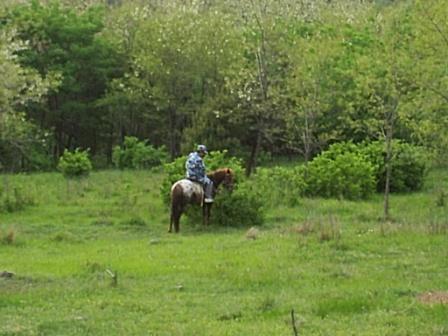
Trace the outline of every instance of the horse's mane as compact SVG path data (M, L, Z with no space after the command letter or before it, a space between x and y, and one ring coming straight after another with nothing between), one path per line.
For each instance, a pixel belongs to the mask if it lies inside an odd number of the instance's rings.
M206 175L216 184L217 184L221 183L224 179L226 175L231 175L233 178L233 170L230 168L226 168L220 168L209 173Z

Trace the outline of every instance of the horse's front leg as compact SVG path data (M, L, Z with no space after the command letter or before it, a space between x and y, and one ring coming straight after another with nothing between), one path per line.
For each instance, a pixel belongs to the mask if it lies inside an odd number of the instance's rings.
M208 203L204 203L202 207L203 226L208 226L207 215Z
M170 223L168 231L168 233L171 233L172 232L174 217L172 212L171 211L170 219Z
M212 205L212 203L204 203L203 208L203 223L206 227L207 226L209 225L211 209Z

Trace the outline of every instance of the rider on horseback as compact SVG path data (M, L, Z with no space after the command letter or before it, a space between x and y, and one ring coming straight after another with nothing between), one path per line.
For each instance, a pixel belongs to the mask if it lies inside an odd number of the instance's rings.
M197 150L189 154L186 163L186 178L192 181L201 183L203 186L205 195L204 202L207 203L213 203L213 198L212 194L213 192L213 183L208 177L206 173L206 168L203 159L208 153L207 149L205 145L198 145Z

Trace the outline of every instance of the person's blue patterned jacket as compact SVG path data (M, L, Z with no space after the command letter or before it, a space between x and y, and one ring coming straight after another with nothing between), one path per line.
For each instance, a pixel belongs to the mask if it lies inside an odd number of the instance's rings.
M189 155L186 162L186 177L191 180L200 182L200 183L204 184L208 179L206 175L206 168L202 158L201 158L197 152L193 152L189 154Z

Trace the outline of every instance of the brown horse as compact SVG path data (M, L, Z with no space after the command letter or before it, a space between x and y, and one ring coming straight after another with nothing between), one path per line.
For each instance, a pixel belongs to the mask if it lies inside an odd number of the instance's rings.
M203 186L199 183L186 179L182 179L173 184L171 191L171 209L170 224L168 232L172 232L173 227L174 225L175 232L179 232L179 224L180 218L187 205L192 204L196 204L202 206L203 212L203 223L206 227L209 223L210 211L213 203L204 203L204 193ZM233 189L234 175L233 170L229 168L221 168L206 175L213 181L213 197L221 184L227 189L231 191Z

